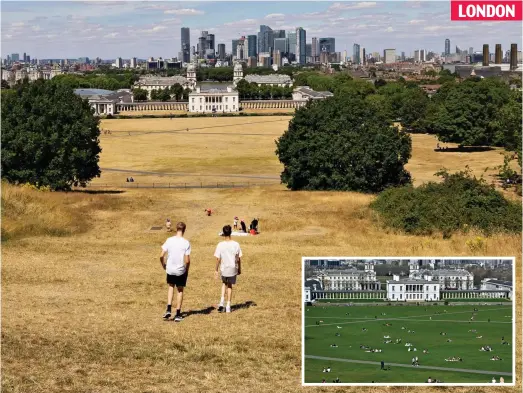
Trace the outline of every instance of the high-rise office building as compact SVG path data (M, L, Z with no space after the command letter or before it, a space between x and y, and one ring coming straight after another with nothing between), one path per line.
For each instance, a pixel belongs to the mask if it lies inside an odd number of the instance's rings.
M245 37L243 36L238 40L236 54L232 54L237 56L235 57L239 60L242 60L246 58L245 43Z
M468 53L469 55L475 52L473 52L473 47L469 47Z
M282 55L280 51L275 49L273 55L273 65L281 66L282 65L281 58L282 60Z
M319 48L320 52L334 53L335 51L335 38L329 37L325 38L320 38L319 41Z
M361 64L360 51L360 45L355 43L354 45L353 43L353 49L352 62L357 65Z
M130 68L136 68L137 64L137 59L138 58L134 57L130 59Z
M401 53L401 61L405 61L406 55L405 57L405 53L403 50Z
M13 53L11 56L11 61L13 62L17 62L21 59L19 59L19 54L17 53Z
M451 51L450 47L451 49L450 39L446 38L448 39L445 39L445 50L444 52L445 56L449 56L451 52L449 51Z
M234 39L233 41L232 39L232 48L231 52L233 56L236 56L237 50L237 48L239 41L238 39Z
M246 45L247 57L256 57L258 52L257 47L257 36L255 35L248 35L246 38Z
M483 66L489 66L489 56L490 58L489 50L489 46L488 44L484 44L483 47L483 61L482 59Z
M27 57L25 51L23 54L23 61L25 64Z
M510 57L510 69L512 70L516 70L518 65L518 56L517 45L518 44L515 43L511 44Z
M495 64L501 64L502 62L502 49L501 44L496 44L495 47L495 58L494 60Z
M123 61L121 57L118 57L115 62L116 69L117 68L123 68Z
M181 56L180 60L185 63L190 62L190 28L186 27L182 27L181 30L181 52L182 56Z
M396 54L395 49L385 49L384 52L384 58L383 60L385 64L390 64L395 63L396 59Z
M260 25L260 30L258 34L258 52L261 53L266 53L271 51L272 49L274 39L273 34L273 30L268 26L264 25Z
M26 59L27 63L30 63L31 62L31 58L28 54Z
M311 54L313 62L314 63L318 62L319 56L319 51L320 53L319 46L319 41L317 37L313 37L312 39L312 43Z
M275 38L274 41L274 52L278 51L279 50L282 55L287 54L289 51L289 47L288 38Z
M223 44L218 44L217 49L218 47L217 56L220 61L221 60L225 60L226 54L225 48L225 44L221 43Z
M203 35L198 38L197 50L199 59L200 58L204 58L205 54L207 39L206 41L206 36L203 36Z
M312 57L312 44L306 44L306 57Z
M215 35L213 34L207 34L206 39L206 49L216 50L215 49Z
M289 43L289 53L295 54L296 52L296 47L297 39L296 32L294 31L289 31L288 33L287 31L287 36Z
M282 38L286 38L286 31L284 30L273 30L273 39Z
M297 40L296 47L296 59L299 64L305 64L306 62L306 32L303 28L299 27L296 30L296 36Z

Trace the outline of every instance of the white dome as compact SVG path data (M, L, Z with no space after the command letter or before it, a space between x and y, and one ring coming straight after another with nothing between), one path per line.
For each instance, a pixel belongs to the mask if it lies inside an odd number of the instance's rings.
M240 63L236 63L234 67L234 71L243 71L243 68L241 64Z

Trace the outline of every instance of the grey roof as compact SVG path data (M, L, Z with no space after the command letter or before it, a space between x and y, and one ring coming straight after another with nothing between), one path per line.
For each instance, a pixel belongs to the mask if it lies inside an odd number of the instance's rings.
M446 269L437 269L435 270L422 270L418 273L423 274L425 274L435 276L463 276L465 275L470 277L474 276L471 273L464 269L458 269L454 270Z
M101 89L84 89L80 88L74 90L74 93L81 96L88 96L101 95L105 95L114 93L114 91Z
M487 281L484 283L489 284L493 284L498 285L507 286L512 288L513 284L513 283L509 281L504 281L495 279L491 279Z
M182 76L163 77L151 76L143 76L145 77L140 77L139 82L138 80L137 84L158 85L173 85L177 83L182 84L187 83L187 78Z
M271 83L276 84L281 84L286 83L291 84L292 82L290 76L283 74L260 75L255 75L251 74L244 77L247 82L252 83L252 82L256 83L267 84Z
M316 91L312 89L307 86L299 86L301 87L297 87L294 91L296 92L300 92L307 95L311 96L313 98L321 98L332 97L333 95L334 94L328 91Z
M387 283L409 284L438 284L440 283L436 281L432 281L421 279L403 278L405 279L400 279L396 281L392 280L387 280Z

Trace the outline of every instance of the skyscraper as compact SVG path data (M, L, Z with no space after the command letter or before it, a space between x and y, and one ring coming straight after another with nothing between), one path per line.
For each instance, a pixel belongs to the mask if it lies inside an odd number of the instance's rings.
M231 52L233 56L236 56L238 43L239 41L238 39L234 39L233 41L232 39L232 50Z
M513 70L517 69L518 63L518 56L517 45L518 44L515 43L511 44L510 57L510 69Z
M213 34L207 34L206 39L206 49L212 49L212 50L216 49L215 46L215 35Z
M291 31L287 32L287 37L289 41L289 53L293 55L290 57L293 57L296 53L296 47L297 39L296 32L289 32Z
M138 58L134 57L130 59L130 68L136 68L137 64L137 59Z
M225 46L225 44L221 43L223 44L218 44L217 49L218 47L217 56L219 60L224 60L226 55Z
M353 43L353 53L352 60L353 64L357 64L357 65L361 64L360 51L360 45L355 43L354 45Z
M258 52L270 52L272 48L274 39L273 36L273 30L268 26L264 25L260 25L260 30L258 34Z
M246 48L248 56L246 57L256 57L258 52L257 47L257 36L255 35L248 35L246 41Z
M502 49L501 44L496 44L495 49L495 64L501 64L502 62Z
M289 49L288 38L275 38L274 41L274 52L275 52L279 50L282 55L288 53Z
M297 40L296 47L296 59L299 64L305 64L306 62L306 32L303 28L299 27L296 30L296 36Z
M445 39L445 56L449 56L451 52L449 51L451 50L450 47L450 39L446 38L448 39Z
M190 29L187 27L182 27L181 30L181 51L182 55L180 60L183 62L190 62Z
M335 51L335 38L329 37L325 38L320 38L319 41L319 48L320 52L334 53Z
M313 62L314 63L316 63L318 61L319 55L319 41L317 37L313 37L312 39L311 54Z
M483 47L483 66L489 66L489 46L488 44L484 44Z
M384 52L384 63L387 64L395 63L396 59L395 49L385 49Z

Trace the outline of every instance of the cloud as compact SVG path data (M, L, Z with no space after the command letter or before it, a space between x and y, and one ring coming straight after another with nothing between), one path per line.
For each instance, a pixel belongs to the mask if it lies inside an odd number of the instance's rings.
M116 38L117 35L118 37L119 33L117 32L112 32L114 33L110 33L104 36L104 38Z
M285 18L285 15L280 13L272 13L274 14L270 14L266 15L264 19L268 20L281 19Z
M408 23L412 25L416 25L421 24L426 22L426 20L419 19L421 20L410 20Z
M11 24L11 27L23 27L25 26L25 22L15 22Z
M454 25L440 26L442 25L428 26L426 27L422 30L433 32L439 31L454 30L458 30L469 29L469 26L465 26L461 24L459 25Z
M395 30L391 27L389 26L386 30L385 28L385 32L394 32Z
M230 27L251 27L255 28L255 27L257 24L257 20L255 19L243 19L245 20L241 20L232 22L224 23L223 26Z
M360 2L355 4L353 3L335 3L329 7L328 11L340 11L344 10L361 9L372 8L376 7L377 3L375 2Z
M164 14L183 15L187 16L194 15L203 15L204 13L204 11L193 9L171 9L173 10L168 10L164 11Z

